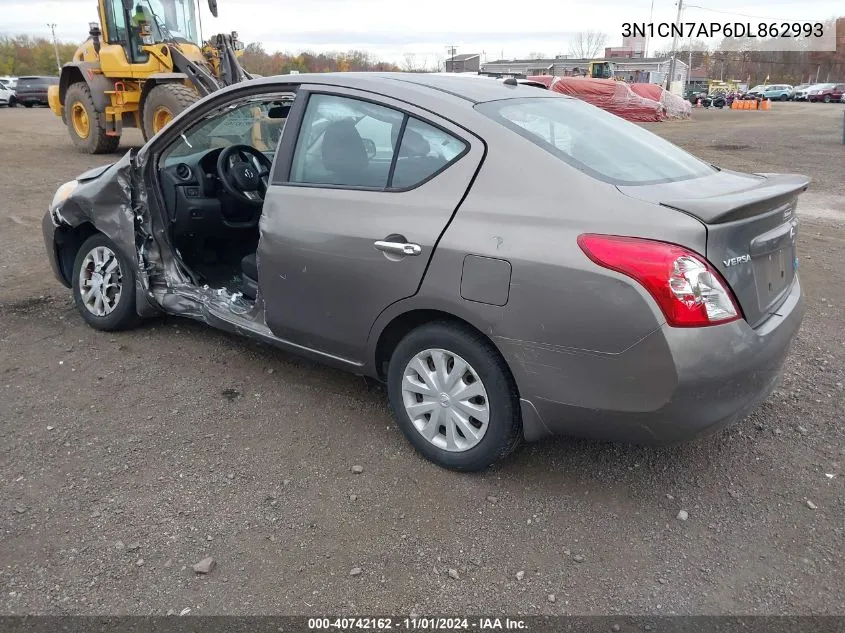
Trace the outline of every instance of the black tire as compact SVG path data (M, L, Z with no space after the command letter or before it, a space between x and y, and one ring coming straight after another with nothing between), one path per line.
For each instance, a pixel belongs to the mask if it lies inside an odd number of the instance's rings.
M34 104L31 102L24 102L23 104L25 108L32 108Z
M77 308L84 320L93 328L105 331L112 331L130 329L138 325L141 319L136 310L136 302L135 295L136 289L134 268L112 241L103 234L98 233L88 238L81 246L75 258L72 282L73 297ZM96 315L86 307L82 295L82 290L80 284L80 272L87 255L97 247L106 247L114 253L118 261L121 278L120 295L114 308L111 312L103 316Z
M789 100L789 96L784 94L785 95L781 95L780 99L781 101L785 101Z
M411 444L426 458L444 468L467 472L480 471L513 452L523 439L519 398L514 380L504 360L488 339L468 326L448 321L437 321L422 326L410 332L399 342L390 359L388 370L388 395L397 424ZM489 413L488 427L482 439L474 446L462 452L450 452L429 442L414 426L404 406L402 392L403 378L406 366L418 352L433 348L445 350L461 357L475 370L487 393Z
M91 154L113 153L117 150L120 140L120 136L110 136L106 134L105 114L96 111L91 93L88 85L83 82L78 82L70 85L66 92L63 113L63 118L74 146L86 153ZM80 136L74 128L72 112L77 105L81 106L85 111L88 121L88 133L86 137Z
M11 96L8 105L8 107L17 107L18 103L15 97L13 96Z
M157 109L163 108L169 111L173 118L196 102L199 97L197 93L183 84L173 83L164 83L153 87L144 99L143 112L143 127L142 131L145 141L155 136L154 123L154 115Z
M824 103L830 103L831 101L831 96L829 95L824 95L823 99Z

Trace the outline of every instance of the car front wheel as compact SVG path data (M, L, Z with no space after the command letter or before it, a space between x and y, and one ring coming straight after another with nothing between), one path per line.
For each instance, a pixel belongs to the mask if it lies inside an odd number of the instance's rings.
M467 326L445 321L424 325L410 332L397 346L389 362L388 375L388 395L398 425L412 445L428 459L445 468L462 471L478 471L505 457L519 445L522 435L519 400L513 379L502 356L485 337Z
M102 234L95 234L88 238L81 247L76 256L72 283L74 300L77 308L84 320L95 329L110 331L128 329L138 324L141 320L136 311L135 294L135 276L133 268L112 241Z

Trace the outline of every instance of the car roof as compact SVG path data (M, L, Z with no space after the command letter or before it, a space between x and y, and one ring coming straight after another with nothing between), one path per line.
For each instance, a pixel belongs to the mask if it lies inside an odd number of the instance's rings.
M432 73L415 73L340 72L336 73L307 73L295 75L280 75L255 79L249 82L254 85L263 83L274 84L282 81L299 84L318 84L378 91L388 96L402 97L404 92L409 96L421 88L436 94L450 95L474 104L494 100L525 97L536 97L544 95L535 86L521 84L511 85L501 81L479 81L477 76L471 76L456 74L452 76Z

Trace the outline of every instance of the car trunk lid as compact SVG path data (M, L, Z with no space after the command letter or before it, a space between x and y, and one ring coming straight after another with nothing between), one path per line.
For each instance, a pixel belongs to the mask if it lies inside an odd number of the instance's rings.
M794 279L797 262L795 250L796 226L795 212L798 196L808 188L809 180L804 176L789 174L743 174L727 171L719 171L710 176L690 180L652 185L618 187L623 194L650 201L695 217L704 224L707 230L706 258L723 276L730 286L749 324L754 328L776 311L786 297Z

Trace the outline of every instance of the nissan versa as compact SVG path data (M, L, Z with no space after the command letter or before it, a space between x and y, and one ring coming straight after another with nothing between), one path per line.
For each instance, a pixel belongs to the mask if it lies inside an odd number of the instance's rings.
M705 163L644 129L581 101L509 82L420 74L342 73L260 78L216 92L190 107L140 149L59 187L43 223L47 252L57 278L72 291L81 316L102 331L129 328L160 312L189 317L385 382L397 424L419 452L443 467L477 471L509 453L519 442L559 434L638 442L676 441L740 420L771 393L803 314L795 248L797 198L810 182L802 175L740 174Z

